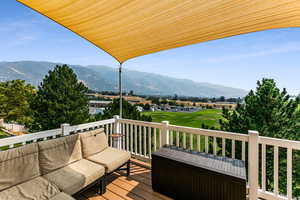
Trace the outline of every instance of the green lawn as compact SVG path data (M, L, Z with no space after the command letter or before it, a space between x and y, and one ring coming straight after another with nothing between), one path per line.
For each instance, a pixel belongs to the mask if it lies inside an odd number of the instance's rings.
M3 138L8 137L8 134L0 130L0 139Z
M217 109L210 109L206 110L203 110L195 112L190 113L178 112L143 112L144 115L148 115L152 116L153 121L156 122L160 122L165 120L169 121L170 124L184 126L199 128L200 128L202 123L211 127L213 126L217 128L221 127L220 126L219 123L219 119L223 118L222 117L222 111Z

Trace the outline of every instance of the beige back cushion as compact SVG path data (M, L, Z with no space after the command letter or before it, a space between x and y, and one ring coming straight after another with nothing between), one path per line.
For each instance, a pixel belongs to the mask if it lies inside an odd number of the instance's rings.
M5 151L0 152L0 191L20 183L27 181L41 175L40 174L39 164L38 157L38 148L36 142L31 144L25 145L14 149L10 149Z
M80 142L79 136L80 135L77 134L69 136L41 142L38 143L39 149L39 153L40 167L42 175L49 173L57 169L79 160L82 159L81 145Z
M81 140L83 157L85 158L100 152L107 148L108 146L108 141L103 128L98 129L82 133L80 135Z

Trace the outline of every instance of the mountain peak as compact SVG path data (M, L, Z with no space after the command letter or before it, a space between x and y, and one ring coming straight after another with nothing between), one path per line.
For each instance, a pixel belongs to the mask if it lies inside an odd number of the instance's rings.
M126 69L123 73L123 80L124 90L127 91L133 90L136 94L151 95L172 95L176 94L180 96L217 97L224 96L228 98L231 97L242 97L246 95L247 91L241 89L203 82L197 82L187 79L180 79L152 73L135 71ZM21 79L36 86L40 83L46 74L57 65L62 63L45 62L41 61L18 61L16 62L0 62L0 81L3 81L17 79ZM86 66L74 65L69 65L77 75L79 80L83 82L91 89L101 91L117 91L118 87L118 77L117 70L111 67L99 65L90 65Z

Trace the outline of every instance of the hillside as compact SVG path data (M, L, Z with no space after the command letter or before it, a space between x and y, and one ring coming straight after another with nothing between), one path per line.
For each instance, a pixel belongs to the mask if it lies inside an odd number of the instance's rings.
M179 79L160 75L151 73L140 72L131 70L124 70L123 80L124 86L124 90L127 91L133 90L137 94L162 95L174 95L174 94L186 96L218 97L220 96L231 97L242 97L247 93L245 90L218 85L207 83L202 83L196 82L186 79ZM0 81L3 81L15 79L21 79L36 86L39 84L48 71L52 69L58 63L27 61L22 61L18 62L0 62ZM78 76L80 80L84 82L90 89L101 91L117 91L118 76L115 68L104 66L94 66L92 65L88 66L70 65Z

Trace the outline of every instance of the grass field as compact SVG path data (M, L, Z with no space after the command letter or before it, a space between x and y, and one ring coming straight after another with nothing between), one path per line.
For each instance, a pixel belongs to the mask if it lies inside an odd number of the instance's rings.
M159 122L164 121L164 120L169 121L170 124L184 126L199 128L200 128L202 123L210 127L214 126L214 127L218 128L220 127L219 123L219 119L223 118L222 117L222 111L217 109L206 109L208 110L203 110L195 112L190 113L178 112L143 112L144 115L152 116L153 121L155 122Z
M0 139L3 138L8 137L8 134L0 130Z

